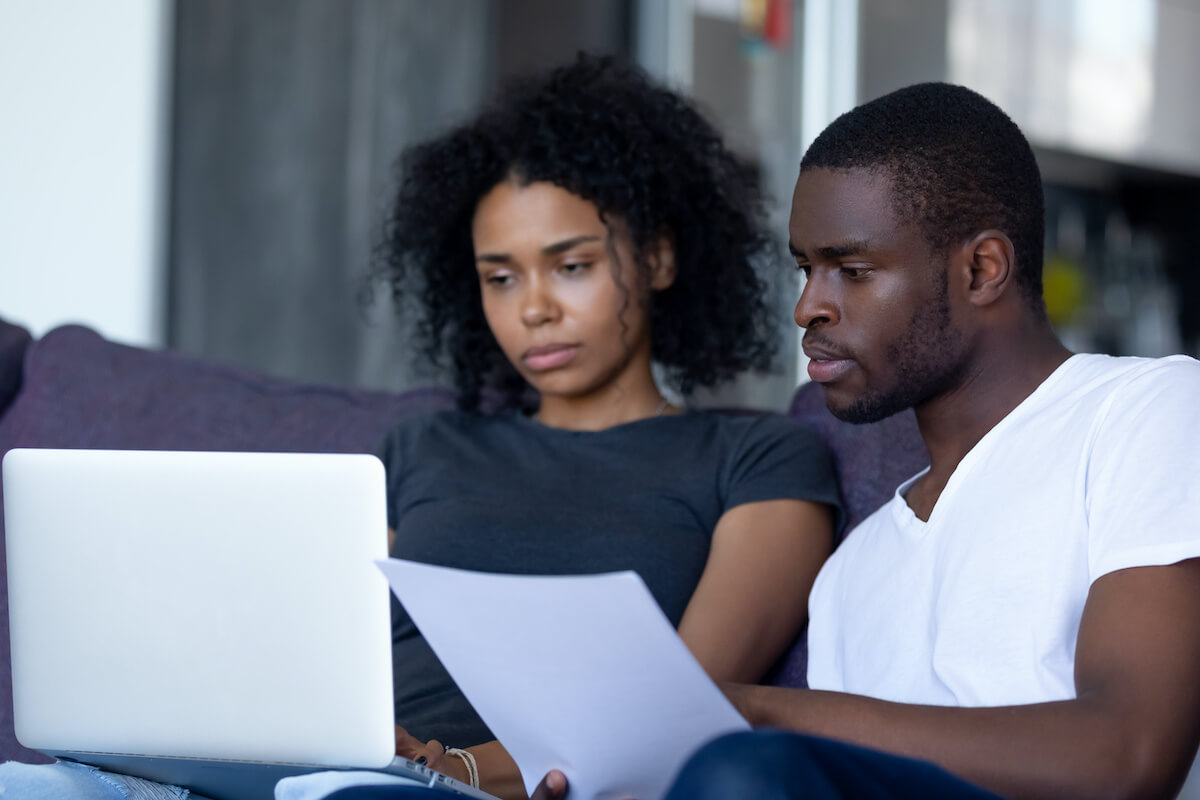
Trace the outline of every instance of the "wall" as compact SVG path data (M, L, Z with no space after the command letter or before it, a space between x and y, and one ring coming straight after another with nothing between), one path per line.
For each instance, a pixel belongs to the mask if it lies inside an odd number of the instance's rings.
M180 3L176 20L175 96L170 238L169 343L172 349L300 379L396 390L446 379L412 356L412 314L399 315L384 291L364 308L361 293L394 185L393 161L403 148L433 136L472 113L505 75L572 58L579 48L621 52L626 46L627 0L580 5L546 0L405 0L197 0Z
M162 343L161 264L166 63L170 6L165 0L106 0L102 3L82 3L75 0L0 0L0 192L0 314L39 333L65 321L82 321L118 340L151 346Z

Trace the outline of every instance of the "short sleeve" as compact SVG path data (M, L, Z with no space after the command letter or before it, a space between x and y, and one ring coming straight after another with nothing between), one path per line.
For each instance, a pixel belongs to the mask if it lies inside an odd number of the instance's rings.
M778 414L766 414L745 420L745 427L733 451L724 483L725 510L747 503L781 499L793 499L824 503L835 509L836 519L835 531L840 531L845 520L845 513L836 482L832 458L827 448L814 432L796 422Z
M421 434L428 428L434 416L443 412L415 414L402 420L387 433L375 450L375 454L382 462L385 468L387 495L387 519L389 528L395 529L397 522L396 518L397 499L405 478L412 467Z
M1093 581L1107 573L1124 568L1170 564L1200 555L1200 363L1185 356L1152 361L1116 389L1098 418L1087 463L1086 493L1090 576Z

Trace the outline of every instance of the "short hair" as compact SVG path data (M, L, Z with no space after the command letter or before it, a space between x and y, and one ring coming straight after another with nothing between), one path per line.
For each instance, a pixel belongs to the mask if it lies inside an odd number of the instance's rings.
M688 99L650 79L641 68L612 58L581 55L572 63L515 81L469 122L403 152L399 162L399 178L375 270L397 300L416 299L418 350L434 364L450 361L462 409L478 408L481 390L496 389L507 403L518 403L526 384L504 357L486 322L474 260L471 224L479 200L502 181L550 182L596 205L602 219L619 218L631 236L644 290L649 274L643 255L665 235L674 247L676 278L669 288L651 293L651 356L663 369L663 377L683 394L733 378L746 369L768 369L778 343L758 266L782 263L769 231L756 170L732 153L714 127Z
M1030 145L1018 126L996 105L979 94L962 86L933 82L905 87L855 108L837 118L815 140L801 160L801 172L816 168L881 170L891 181L894 209L901 218L915 223L933 249L943 252L989 227L1003 231L1014 242L1017 285L1032 308L1042 310L1042 269L1044 242L1044 198L1041 176Z

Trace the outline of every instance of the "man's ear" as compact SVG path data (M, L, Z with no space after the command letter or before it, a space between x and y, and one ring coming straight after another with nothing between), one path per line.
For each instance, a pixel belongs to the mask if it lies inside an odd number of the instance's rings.
M969 280L968 289L968 298L973 304L984 306L996 302L1016 281L1015 248L1007 235L998 230L990 229L979 233L962 247Z
M650 290L660 291L669 288L676 278L677 272L674 249L671 238L667 235L662 235L647 248L646 260L650 270Z

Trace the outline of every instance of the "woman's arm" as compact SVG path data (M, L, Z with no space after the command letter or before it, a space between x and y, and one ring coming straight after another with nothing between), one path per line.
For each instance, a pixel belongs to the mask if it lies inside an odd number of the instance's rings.
M750 682L759 679L794 638L807 616L807 596L817 572L832 548L833 512L827 505L805 501L775 500L740 505L726 512L717 523L707 564L678 628L682 639L713 680ZM482 788L501 798L525 798L524 784L516 764L498 741L466 748L475 756ZM430 767L466 782L468 769L458 757L446 757L439 742L420 743L397 726L397 754L413 759L423 756Z
M679 625L679 635L714 681L757 682L792 642L806 619L809 592L819 569L832 550L833 510L825 504L798 500L771 500L740 505L728 510L718 521L705 569Z

